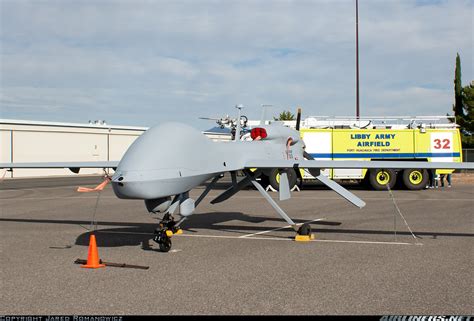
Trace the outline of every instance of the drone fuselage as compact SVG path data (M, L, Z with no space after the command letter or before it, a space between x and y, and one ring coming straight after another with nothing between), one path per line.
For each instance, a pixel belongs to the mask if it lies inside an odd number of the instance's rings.
M125 199L155 199L185 193L220 173L239 170L243 169L248 159L288 159L288 157L302 158L302 144L297 131L278 125L265 126L268 133L268 139L249 141L225 142L213 142L197 130L187 125L179 123L167 123L149 129L134 142L127 151L120 162L112 179L113 188L117 197ZM290 137L293 141L292 145L287 144Z

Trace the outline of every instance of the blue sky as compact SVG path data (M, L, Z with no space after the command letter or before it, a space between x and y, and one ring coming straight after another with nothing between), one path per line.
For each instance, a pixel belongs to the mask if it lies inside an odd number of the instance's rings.
M236 113L233 106L242 103L249 118L259 119L261 104L274 105L274 114L301 106L305 115L353 115L355 108L355 67L354 0L242 1L131 1L49 1L1 0L0 97L0 118L76 122L86 122L91 119L103 119L112 124L150 126L163 121L182 121L202 129L213 125L197 118L201 116L213 117ZM386 0L359 0L359 11L361 111L362 116L405 115L444 115L452 110L455 55L459 51L462 61L462 78L465 86L473 79L473 1Z

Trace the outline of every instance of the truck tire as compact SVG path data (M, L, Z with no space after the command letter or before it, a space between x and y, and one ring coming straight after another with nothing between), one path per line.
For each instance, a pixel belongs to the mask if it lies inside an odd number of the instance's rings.
M369 182L373 189L378 190L386 190L387 188L387 183L391 190L395 186L396 180L396 173L394 170L390 169L371 169L369 173Z
M269 180L270 185L276 190L279 190L279 169L272 169L270 173ZM288 169L287 173L290 189L291 190L297 183L297 175L294 169Z
M404 170L403 171L402 178L403 184L407 189L412 190L420 190L424 188L427 184L429 179L428 175L428 171L425 169L406 169Z
M270 181L268 176L264 174L261 174L260 177L260 183L265 189L269 184L270 186Z

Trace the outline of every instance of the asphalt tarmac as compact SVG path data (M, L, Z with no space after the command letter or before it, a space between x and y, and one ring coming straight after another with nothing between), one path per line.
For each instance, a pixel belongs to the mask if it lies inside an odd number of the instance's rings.
M226 202L212 205L208 202L229 185L224 182L208 195L189 219L183 223L184 234L172 237L173 247L169 253L161 253L152 239L157 220L147 213L142 201L116 199L110 185L101 193L79 193L75 191L78 185L92 187L100 182L100 178L63 179L3 181L0 192L1 278L0 314L231 314L293 314L359 314L431 315L474 314L474 273L472 267L474 243L473 219L474 189L472 184L460 184L449 188L418 191L394 190L393 195L402 215L397 210L387 191L372 191L350 186L351 191L366 201L367 205L364 209L355 208L333 192L319 186L311 186L300 192L294 192L291 199L279 204L298 223L310 222L316 239L306 243L294 242L294 233L255 190L244 190ZM97 222L96 233L100 256L103 261L149 266L148 270L107 267L102 269L84 269L73 262L78 258L86 259L94 211ZM204 186L191 191L191 197L197 198Z

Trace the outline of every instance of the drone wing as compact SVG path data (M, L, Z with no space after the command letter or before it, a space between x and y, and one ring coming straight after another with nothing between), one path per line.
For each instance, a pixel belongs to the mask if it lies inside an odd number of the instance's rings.
M41 162L19 163L0 163L0 168L7 169L12 169L17 168L17 169L48 168L69 168L73 173L78 173L81 168L111 168L115 169L118 165L119 161L99 161L95 162Z
M474 163L435 162L398 161L341 161L299 160L250 160L245 163L245 168L279 168L283 169L288 168L303 168L314 169L335 168L354 169L365 168L398 169L412 168L425 169L474 169ZM360 208L365 207L365 202L349 191L324 175L320 174L315 176L320 182L324 184L354 205ZM281 180L280 178L280 200L287 199L290 197L289 192L288 180L284 176Z
M340 169L380 168L383 169L408 169L412 168L425 169L465 169L474 170L474 162L440 162L406 161L355 161L313 160L250 160L245 163L245 168L299 168L310 168L323 169L327 168Z

